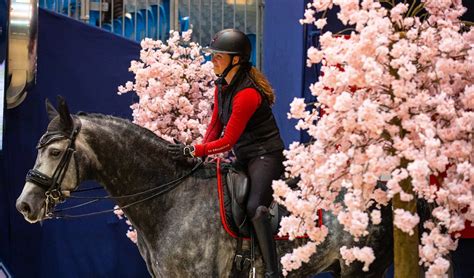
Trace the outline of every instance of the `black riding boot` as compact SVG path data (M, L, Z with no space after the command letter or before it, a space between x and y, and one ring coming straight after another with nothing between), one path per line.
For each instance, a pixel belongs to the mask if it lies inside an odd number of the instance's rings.
M251 220L254 228L262 255L265 265L265 277L272 278L279 277L279 267L278 258L276 250L275 242L273 238L269 212L265 206L259 206L256 211L255 217Z

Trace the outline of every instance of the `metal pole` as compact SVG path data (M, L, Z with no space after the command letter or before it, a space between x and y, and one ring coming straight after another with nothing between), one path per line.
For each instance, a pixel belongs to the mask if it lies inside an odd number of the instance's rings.
M75 19L78 20L79 18L78 4L78 0L76 0L75 3Z
M213 31L213 9L212 4L213 6L213 0L210 0L210 34L212 38L214 32Z
M85 22L89 21L90 15L89 16L90 11L89 0L81 0L81 20L85 21Z
M134 30L135 36L134 36L135 38L133 39L137 40L137 0L135 0L134 3L135 7L134 8Z
M225 15L224 10L224 0L221 0L221 29L224 29L224 13Z
M170 31L173 30L174 30L174 0L169 0L169 6L170 4L169 11L169 17Z
M126 8L125 1L127 0L123 0L122 5L122 35L124 38L125 34L125 18Z
M179 0L173 0L175 1L174 14L174 30L177 31L180 29L179 26L179 15L178 11L179 5Z
M235 30L236 22L236 0L234 0L233 7L233 27Z
M102 0L99 0L99 28L103 27L102 26Z
M71 0L68 0L68 6L67 11L68 17L71 17Z
M113 34L114 32L114 0L111 0L111 27L112 25L111 30Z
M160 30L161 32L160 23L160 10L161 0L157 0L157 35L156 39L158 40L162 39L160 37Z
M201 35L202 31L202 13L201 15L202 11L201 7L202 5L202 0L199 0L199 4L198 8L199 10L198 23L199 27L198 25L199 31L199 44L202 45L202 39Z
M244 31L242 32L247 33L247 10L248 0L245 0L244 15Z
M145 37L149 38L148 37L148 0L146 0L145 3Z

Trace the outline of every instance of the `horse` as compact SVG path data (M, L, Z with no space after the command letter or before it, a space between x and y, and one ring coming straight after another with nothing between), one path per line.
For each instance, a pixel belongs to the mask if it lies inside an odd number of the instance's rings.
M137 231L137 244L151 277L230 277L237 242L229 236L221 225L216 177L203 177L193 174L194 164L172 159L166 150L167 142L149 130L134 124L128 120L96 113L79 113L72 116L64 99L59 98L57 109L46 99L46 109L50 120L46 132L40 139L37 147L38 153L33 169L29 171L24 187L16 202L17 209L29 223L33 223L53 217L52 212L57 203L64 201L85 180L95 180L103 186L109 195L124 212ZM344 231L334 215L329 212L323 213L323 222L329 231L326 240L317 247L317 252L298 269L288 273L288 277L309 277L322 272L331 272L336 277L383 277L393 259L392 220L391 207L382 208L382 224L368 226L369 235L356 242L348 232ZM367 272L362 270L362 263L356 262L346 265L339 251L342 246L369 246L373 248L376 258ZM280 257L304 243L307 239L299 239L292 241L277 241L277 251ZM261 259L257 259L257 277L263 274ZM201 167L211 167L209 162Z

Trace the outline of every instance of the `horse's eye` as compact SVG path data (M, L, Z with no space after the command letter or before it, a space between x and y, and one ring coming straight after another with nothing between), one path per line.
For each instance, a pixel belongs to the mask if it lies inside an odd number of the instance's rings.
M54 149L50 150L50 155L54 157L56 157L60 155L61 151L57 149Z

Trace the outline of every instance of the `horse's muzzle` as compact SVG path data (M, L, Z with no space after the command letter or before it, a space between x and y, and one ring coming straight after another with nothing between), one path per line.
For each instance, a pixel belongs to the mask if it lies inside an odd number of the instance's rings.
M31 223L35 223L43 219L44 213L45 198L44 191L35 186L28 186L28 182L24 187L23 191L16 201L16 207L19 212L24 216L25 220Z

